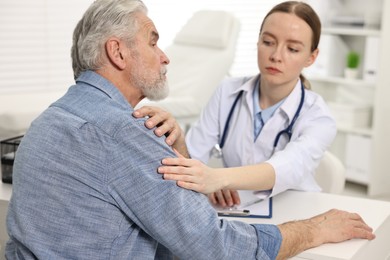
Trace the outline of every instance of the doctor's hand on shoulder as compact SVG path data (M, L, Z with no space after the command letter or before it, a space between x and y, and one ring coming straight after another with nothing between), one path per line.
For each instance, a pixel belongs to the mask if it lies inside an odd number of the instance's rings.
M200 161L195 159L188 159L175 150L178 157L176 158L165 158L161 161L163 165L158 168L158 173L163 175L164 180L172 180L176 181L178 186L187 189L199 192L208 195L209 199L211 203L219 206L224 207L240 204L240 199L237 191L235 190L225 189L229 183L222 169L212 168L206 165Z
M184 156L188 158L189 156L186 144L185 143L185 134L176 120L170 113L161 108L154 106L144 106L135 110L132 115L136 118L147 118L145 122L145 126L149 129L153 129L156 136L160 137L165 136L166 138L165 142L170 146L180 152Z
M161 161L163 165L158 168L158 172L163 175L164 180L175 180L178 186L183 188L193 190L208 195L211 203L224 207L239 204L240 200L237 190L269 190L273 188L275 184L275 174L274 169L270 164L266 163L237 167L225 168L211 168L200 161L195 159L190 159L185 140L184 134L180 127L171 114L166 112L160 108L148 106L137 110L133 113L135 117L149 117L145 123L146 127L150 129L157 127L154 131L157 136L167 135L167 142L176 152L177 158L165 158Z
M166 143L173 148L178 158L165 158L162 163L167 166L159 168L159 173L163 174L164 179L169 180L176 180L181 187L206 194L219 190L221 187L213 177L218 177L210 172L214 170L197 160L193 159L187 159L190 157L187 151L185 141L185 134L173 116L168 112L161 108L153 106L143 106L133 112L133 116L137 118L147 118L144 125L149 129L154 129L155 135L159 137L166 136ZM206 181L211 184L205 184Z

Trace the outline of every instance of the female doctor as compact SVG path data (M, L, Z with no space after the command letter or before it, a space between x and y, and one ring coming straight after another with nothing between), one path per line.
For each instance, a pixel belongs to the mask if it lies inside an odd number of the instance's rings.
M198 122L191 128L186 137L187 148L192 159L186 159L182 156L175 158L166 158L161 161L163 165L157 170L167 180L176 180L180 187L208 194L211 202L223 206L231 206L240 202L237 190L266 190L273 196L288 189L308 191L321 191L314 178L314 173L325 151L334 139L336 132L336 125L323 99L317 94L311 91L309 83L301 74L303 68L310 66L315 61L319 51L318 46L321 30L321 24L317 15L310 6L301 2L289 1L277 5L266 15L261 26L257 45L259 74L252 77L228 78L221 83L205 108ZM213 154L221 153L225 168L211 168L205 165ZM217 143L221 149L215 147Z

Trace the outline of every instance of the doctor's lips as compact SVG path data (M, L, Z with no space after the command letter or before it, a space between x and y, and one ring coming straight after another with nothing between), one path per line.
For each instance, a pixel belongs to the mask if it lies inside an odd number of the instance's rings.
M274 67L266 67L267 72L272 74L281 73L281 71Z

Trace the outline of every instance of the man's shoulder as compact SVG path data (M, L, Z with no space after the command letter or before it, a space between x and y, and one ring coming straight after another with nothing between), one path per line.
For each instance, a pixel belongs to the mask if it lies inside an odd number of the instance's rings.
M68 116L78 118L79 121L90 124L112 136L119 130L127 125L130 125L136 122L136 119L131 115L133 110L130 105L119 102L107 95L105 93L94 88L81 86L74 86L61 98L52 104L51 108L58 109L63 112L56 112L64 117Z

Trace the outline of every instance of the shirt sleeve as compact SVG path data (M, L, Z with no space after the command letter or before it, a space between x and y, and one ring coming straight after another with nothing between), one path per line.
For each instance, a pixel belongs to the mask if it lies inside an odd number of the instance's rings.
M264 238L260 244L258 238L260 227L256 229L252 226L242 222L219 219L217 214L203 194L184 189L178 187L174 181L166 181L156 172L162 158L175 156L162 138L157 138L152 131L146 129L142 122L137 126L132 126L124 130L117 137L117 144L115 149L112 153L112 163L110 167L114 173L109 183L110 194L115 202L128 218L129 225L134 225L170 250L181 259L190 259L195 257L199 259L255 259L260 255L268 255L263 248L258 247L264 245L269 249L274 242L276 248L280 240Z
M261 253L262 254L258 256L258 259L276 259L278 253L280 249L282 241L282 237L280 231L278 227L273 225L257 224L252 226L256 227L255 228L258 235L258 247L263 249Z

